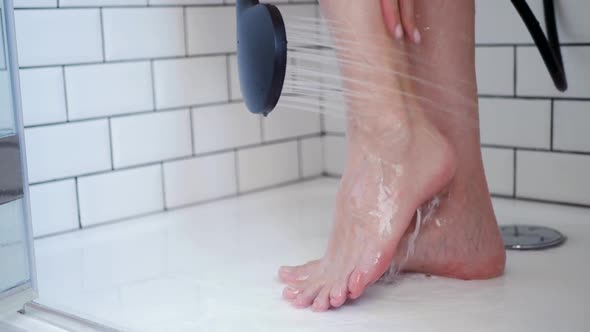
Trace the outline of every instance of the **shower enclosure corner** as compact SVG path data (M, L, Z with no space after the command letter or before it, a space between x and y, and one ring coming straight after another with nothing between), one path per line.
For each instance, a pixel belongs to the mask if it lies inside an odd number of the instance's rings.
M12 0L0 0L0 153L0 317L5 314L14 313L37 296L37 291L34 256L31 218L29 204L28 184L24 143L24 135L20 96L13 7Z

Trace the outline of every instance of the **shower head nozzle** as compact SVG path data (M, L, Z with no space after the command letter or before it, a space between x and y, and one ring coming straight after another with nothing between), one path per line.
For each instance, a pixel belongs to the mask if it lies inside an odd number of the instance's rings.
M276 107L281 94L285 77L287 58L287 45L285 25L281 14L277 7L269 4L260 4L258 0L236 0L238 62L240 81L243 98L248 109L253 113L267 115Z

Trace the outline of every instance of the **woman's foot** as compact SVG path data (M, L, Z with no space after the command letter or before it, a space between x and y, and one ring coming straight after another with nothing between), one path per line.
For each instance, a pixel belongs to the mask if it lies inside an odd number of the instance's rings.
M448 189L420 208L399 245L396 256L393 262L391 272L414 272L467 280L480 279L488 279L500 276L504 272L506 257L501 235L496 221L486 183L482 170L475 174L459 170Z
M323 258L298 267L284 267L279 270L279 278L288 285L282 295L300 309L311 305L314 311L323 311L341 306L349 299L357 299L366 288L388 272L415 272L461 279L489 279L503 274L506 259L502 242L491 204L481 161L476 158L469 160L465 155L477 156L478 151L457 156L445 139L431 129L420 129L425 135L412 140L412 149L402 158L406 162L394 162L395 158L377 158L360 145L351 141L347 166L337 198L335 223L327 252ZM455 166L457 160L463 161L462 165Z
M314 310L321 311L340 306L349 298L354 299L359 298L366 288L380 278L390 265L397 251L398 244L406 232L417 208L431 197L445 188L455 173L455 158L454 153L444 137L424 117L414 113L410 119L398 119L388 125L387 115L371 126L369 121L363 121L363 127L353 125L350 129L349 152L346 169L337 198L335 223L326 254L322 259L297 267L282 267L279 272L280 279L289 285L284 289L284 296L300 309L311 305ZM394 133L386 132L391 144L383 144L383 136L376 134L378 130L366 130L383 126L389 128L398 128Z

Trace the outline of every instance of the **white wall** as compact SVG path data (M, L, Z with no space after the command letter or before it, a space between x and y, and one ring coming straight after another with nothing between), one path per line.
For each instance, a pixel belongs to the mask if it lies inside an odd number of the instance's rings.
M303 112L278 115L267 119L248 114L242 103L236 70L234 9L230 1L213 0L56 0L15 0L18 45L35 236L40 236L63 232L235 195L321 175L323 171L320 116ZM288 12L312 16L317 15L317 5L312 1L275 1Z
M560 37L563 45L563 55L569 82L569 90L562 94L556 90L529 34L510 1L476 0L477 13L476 17L477 69L480 98L481 125L484 161L492 194L499 196L590 206L590 21L586 18L590 10L590 2L583 0L556 1ZM334 175L341 175L345 147L342 124L326 119L327 135L324 139L325 161L325 172ZM542 0L527 0L541 22L543 22Z
M337 175L341 173L345 148L342 123L313 113L277 111L267 119L248 114L242 103L236 71L234 14L231 0L15 0L21 77L35 236L40 236L72 230L199 203L292 182L324 174ZM557 93L529 36L509 1L477 0L477 66L482 118L481 129L486 170L493 195L590 206L590 132L587 128L590 118L590 21L584 18L590 7L586 0L557 1L559 25L570 89L566 94ZM317 7L313 0L276 0L287 15L317 16ZM542 0L529 0L540 19Z

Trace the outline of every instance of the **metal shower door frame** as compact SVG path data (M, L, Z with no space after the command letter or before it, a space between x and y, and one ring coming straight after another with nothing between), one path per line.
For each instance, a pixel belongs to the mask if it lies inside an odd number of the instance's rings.
M31 214L30 211L30 199L28 187L24 130L18 69L14 13L12 0L1 0L3 5L2 20L4 25L6 48L5 52L7 56L6 63L11 83L11 93L13 112L15 116L16 132L16 136L18 140L23 188L22 193L24 223L27 246L28 251L29 279L18 286L0 294L0 314L14 312L23 308L25 304L37 298L38 294L33 238Z

